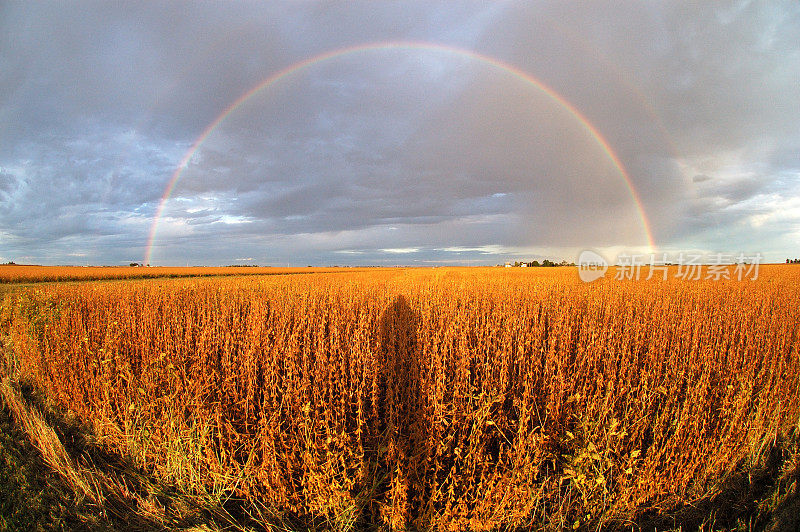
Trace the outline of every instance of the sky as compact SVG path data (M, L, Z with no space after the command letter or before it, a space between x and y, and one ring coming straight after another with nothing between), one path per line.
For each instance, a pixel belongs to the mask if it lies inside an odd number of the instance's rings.
M258 265L478 265L547 258L573 260L587 248L611 258L620 253L760 253L766 262L800 257L800 2L780 2L537 2L512 2L208 2L0 2L0 262L49 264Z

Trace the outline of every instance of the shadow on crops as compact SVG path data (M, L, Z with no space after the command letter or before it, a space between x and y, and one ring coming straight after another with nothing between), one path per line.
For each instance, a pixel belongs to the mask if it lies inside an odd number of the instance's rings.
M365 460L370 466L370 474L360 489L372 495L363 508L362 523L367 526L378 526L383 520L379 513L378 504L394 505L396 515L408 516L412 509L412 501L418 498L417 487L422 465L418 459L424 448L424 420L420 376L420 354L417 334L420 316L412 309L403 295L398 295L383 312L379 321L379 368L376 377L377 393L373 393L371 402L372 412L362 441L365 452Z

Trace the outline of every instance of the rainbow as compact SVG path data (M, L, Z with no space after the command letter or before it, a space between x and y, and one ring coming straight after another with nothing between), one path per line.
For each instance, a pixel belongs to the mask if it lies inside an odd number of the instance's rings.
M144 263L149 264L151 259L159 221L169 198L189 162L200 147L224 120L252 97L291 75L318 64L345 56L364 52L390 50L421 51L438 51L472 59L502 70L534 87L571 114L600 146L623 178L638 211L650 248L655 249L654 240L649 222L645 214L642 202L626 169L608 142L590 121L567 100L551 88L521 69L495 58L469 50L453 46L435 43L419 42L394 41L363 44L329 51L290 65L268 77L243 94L222 111L214 121L210 123L190 147L178 164L166 188L157 208L146 247Z

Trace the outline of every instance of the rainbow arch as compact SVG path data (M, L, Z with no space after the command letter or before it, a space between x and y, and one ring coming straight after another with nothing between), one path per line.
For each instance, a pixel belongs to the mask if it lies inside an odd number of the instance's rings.
M515 66L492 57L474 51L453 46L436 43L409 41L392 41L363 44L332 50L290 65L268 77L240 96L219 114L196 139L180 161L170 179L157 208L146 246L144 263L149 265L151 258L159 222L166 204L176 185L191 159L200 147L224 120L253 96L285 78L319 63L354 54L381 50L436 51L448 53L478 61L504 71L537 89L572 115L600 146L623 178L637 209L650 248L654 249L655 245L651 227L644 210L642 202L629 174L608 141L584 115L560 94L531 75Z

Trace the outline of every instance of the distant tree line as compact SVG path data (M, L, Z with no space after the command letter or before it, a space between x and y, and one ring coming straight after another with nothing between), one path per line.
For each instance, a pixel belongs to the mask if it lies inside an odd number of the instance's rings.
M788 264L800 264L800 259L788 259L787 257L786 262Z
M523 261L517 261L513 263L506 263L507 266L520 267L548 267L571 266L575 266L575 263L567 262L565 259L559 262L555 262L547 259L545 259L540 263L537 259L529 262Z

